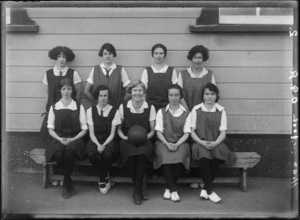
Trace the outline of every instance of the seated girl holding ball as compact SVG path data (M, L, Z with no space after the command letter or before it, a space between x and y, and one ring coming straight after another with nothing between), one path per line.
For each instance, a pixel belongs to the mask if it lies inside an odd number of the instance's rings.
M142 200L147 200L147 196L143 190L143 180L146 173L147 164L153 162L154 155L152 142L150 140L154 135L155 131L154 130L156 114L154 106L147 103L144 99L146 88L144 84L140 80L130 83L127 91L132 95L132 99L120 105L119 110L121 121L117 131L120 138L119 146L120 160L121 166L127 166L130 176L132 179L134 188L133 197L134 204L138 205L142 203ZM146 136L139 128L135 129L131 128L137 125L143 127L147 133ZM147 139L141 142L142 137ZM137 138L133 139L135 135Z

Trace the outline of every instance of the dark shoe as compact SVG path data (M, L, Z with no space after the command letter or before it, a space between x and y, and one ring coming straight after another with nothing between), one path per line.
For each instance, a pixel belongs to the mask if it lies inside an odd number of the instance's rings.
M143 201L144 199L144 201L148 200L148 197L146 193L144 192L146 191L142 191L141 196Z
M64 186L63 185L63 190L62 195L64 199L68 199L72 196L70 192L70 189L68 187Z
M133 196L134 204L139 205L143 202L142 201L141 195L135 192L134 191Z

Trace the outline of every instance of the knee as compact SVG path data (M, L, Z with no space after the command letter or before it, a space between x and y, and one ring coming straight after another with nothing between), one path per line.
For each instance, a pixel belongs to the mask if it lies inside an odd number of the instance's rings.
M93 163L95 163L97 159L97 155L96 154L98 153L94 152L89 152L87 156L88 156L89 160Z
M64 157L64 152L61 150L57 150L56 152L55 150L54 157L55 161L59 162L62 161L63 161Z

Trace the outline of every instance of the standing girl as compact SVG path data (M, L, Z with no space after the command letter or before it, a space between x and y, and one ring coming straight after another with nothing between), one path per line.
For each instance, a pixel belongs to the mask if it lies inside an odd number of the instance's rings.
M85 107L87 108L97 104L97 100L93 96L94 93L98 85L103 84L109 88L111 92L111 99L109 100L109 104L117 108L123 101L124 95L125 97L126 88L130 82L130 81L124 67L115 64L114 59L117 55L115 48L112 44L108 43L104 43L100 50L98 54L102 58L103 62L99 65L95 65L92 69L87 80L86 86L83 93L87 96L90 101L89 105ZM92 88L92 92L90 91Z
M192 131L191 136L194 142L192 145L192 159L199 161L200 167L200 172L205 186L201 189L200 198L208 199L216 203L221 201L221 199L213 190L213 181L217 174L220 164L225 163L233 162L235 158L230 158L230 152L224 141L226 137L227 121L226 113L223 107L217 103L219 99L219 90L214 84L208 83L203 89L202 95L203 103L195 106L192 111L192 125L191 123Z
M147 102L155 106L156 112L161 108L165 107L168 103L168 98L166 90L170 85L178 83L182 87L182 82L178 80L176 70L172 67L165 64L165 60L167 53L167 48L162 44L155 44L152 48L151 52L153 59L154 63L150 66L145 68L141 76L141 80L145 85L147 89Z
M75 101L80 102L81 90L81 79L78 73L74 70L68 67L68 62L74 61L75 55L71 49L67 47L63 46L57 46L52 49L47 53L51 60L56 60L55 66L51 69L47 70L42 81L45 86L47 96L47 100L45 116L44 121L41 128L41 136L46 145L48 144L50 139L47 127L48 113L51 105L55 104L59 99L60 95L60 91L57 90L59 83L63 78L67 77L72 80L74 85L75 85L76 95L74 98ZM75 94L75 91L72 92Z
M215 84L215 80L212 71L208 70L209 69L204 68L205 61L209 60L209 52L207 48L201 45L197 45L190 49L187 57L189 61L190 59L192 66L187 69L180 72L178 77L182 82L182 84L184 99L190 111L196 105L200 104L203 101L201 96L203 88L206 84L210 82Z
M176 182L184 168L188 170L190 165L190 145L186 142L191 131L190 128L191 123L190 118L191 118L189 112L180 104L180 100L182 97L182 88L178 85L172 85L167 88L169 103L166 107L159 110L156 119L156 125L155 129L157 132L158 141L154 145L155 156L154 163L154 169L157 169L162 166L162 170L167 182L167 186L163 195L163 199L170 199L176 202L180 200L178 193L178 189L176 185Z

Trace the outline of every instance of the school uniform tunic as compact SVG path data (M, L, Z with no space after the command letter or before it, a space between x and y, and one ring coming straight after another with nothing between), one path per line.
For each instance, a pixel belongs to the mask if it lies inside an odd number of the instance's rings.
M150 121L155 120L156 114L154 106L150 105L144 101L139 113L134 109L132 104L132 100L129 100L125 105L121 104L120 109L119 107L120 116L123 120L122 131L126 137L130 128L134 125L139 125L145 128L148 134L150 131ZM137 147L129 143L128 144L128 140L121 140L119 148L120 156L120 166L124 166L130 156L145 155L150 163L154 162L153 161L154 155L152 142L148 140L146 144Z
M92 85L92 94L93 94L98 86L102 84L108 86L111 92L111 98L108 103L113 106L117 108L118 108L123 100L123 95L124 97L125 93L122 89L123 87L125 88L130 82L130 81L126 72L124 68L121 66L114 63L110 68L108 72L105 70L105 66L103 63L99 65L95 65L91 71L89 76L87 80Z
M85 113L83 106L78 104L73 100L68 107L64 107L61 101L57 102L55 105L50 107L49 115L48 120L48 126L46 127L53 129L59 137L63 137L68 138L74 137L82 130L87 130L86 120ZM56 150L67 150L72 149L80 160L83 159L84 153L84 141L81 139L72 142L66 146L56 139L52 138L46 151L46 161L50 161L53 155Z
M112 126L116 126L120 124L120 118L117 107L115 108L108 104L103 110L103 115L101 115L101 110L99 106L97 105L92 107L87 110L87 123L94 128L94 133L96 137L100 144L103 144L107 139L110 135L111 129ZM114 139L105 147L104 151L108 151L111 152L116 155L118 150L117 143ZM97 147L97 145L91 140L89 140L85 148L85 155L86 155L90 152L98 152Z
M74 85L81 82L81 79L78 73L74 70L68 67L66 67L60 70L59 70L56 66L51 69L47 70L42 81L44 85L48 85L48 98L46 106L46 112L49 112L50 106L51 106L57 102L60 97L60 91L57 90L59 84L61 80L67 77L73 80ZM42 139L46 145L49 144L50 138L47 127L48 115L46 114L43 121L40 131L40 135ZM61 75L60 77L60 73L61 71Z
M169 102L168 100L167 89L170 85L178 83L181 87L182 86L181 82L178 82L176 70L172 67L165 65L163 69L159 71L154 68L154 66L152 66L146 67L142 74L141 81L146 85L147 91L147 102L150 104L154 105L157 112L160 108L161 108L165 107Z
M183 71L179 73L179 78L182 78L182 83L183 93L184 99L186 103L190 110L196 105L200 104L203 100L202 99L202 91L204 86L208 83L215 83L214 77L212 71L203 68L203 70L199 76L197 76L193 73L191 68L187 68L189 69Z
M203 103L195 106L192 112L192 128L196 129L196 134L201 140L214 141L218 138L221 130L227 130L227 122L226 113L223 107L217 103L215 105L211 111L208 111ZM236 158L230 152L226 144L222 142L214 148L215 149L210 150L202 146L197 143L192 143L192 156L193 160L199 160L204 157L210 159L216 158L224 161L225 164L230 164L235 162Z
M157 114L156 125L155 130L160 131L168 142L172 143L176 143L185 133L190 133L191 131L190 127L191 121L191 116L181 104L180 107L175 113L171 113L169 105L166 107L161 109ZM185 142L179 146L177 151L172 152L159 140L155 143L154 148L155 156L153 165L154 169L158 169L161 165L165 164L169 164L182 163L187 170L190 168L190 148L189 144Z

